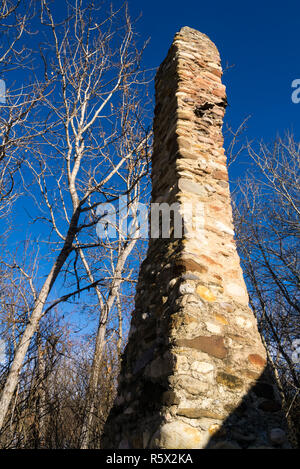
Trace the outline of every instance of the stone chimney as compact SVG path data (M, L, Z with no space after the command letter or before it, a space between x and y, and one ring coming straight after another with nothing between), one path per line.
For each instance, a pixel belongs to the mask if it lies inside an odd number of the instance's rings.
M106 424L101 444L101 448L150 448L183 449L212 448L289 447L279 396L267 366L266 353L259 334L255 317L248 305L248 296L235 243L226 158L223 146L222 125L227 102L225 88L221 81L222 72L218 50L206 35L185 26L176 35L167 56L156 74L156 104L154 122L154 145L152 161L152 201L153 207L148 254L141 267L128 344L124 352L116 399ZM172 207L170 235L157 236L158 223L154 219L155 210L161 209L161 232ZM180 232L180 214L183 219L183 236Z

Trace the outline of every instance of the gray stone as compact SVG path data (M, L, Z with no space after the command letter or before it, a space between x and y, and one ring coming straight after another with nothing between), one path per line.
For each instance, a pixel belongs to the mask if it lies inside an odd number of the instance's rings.
M197 275L187 272L189 273L186 273L182 274L181 278L184 280L192 280L199 281L199 277Z
M198 195L205 195L206 192L202 184L197 183L189 179L181 178L178 183L179 190L184 193L186 192Z
M210 383L204 381L200 381L197 379L191 376L187 375L184 375L179 378L178 382L182 387L184 389L190 394L195 396L203 394L207 392L210 386Z

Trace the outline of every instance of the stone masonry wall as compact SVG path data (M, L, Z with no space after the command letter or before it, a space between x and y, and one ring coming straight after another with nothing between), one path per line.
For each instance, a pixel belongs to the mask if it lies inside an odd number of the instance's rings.
M162 448L166 449L276 447L289 447L279 398L266 363L266 353L259 335L255 318L248 305L248 297L235 245L226 160L223 147L222 126L226 103L225 87L221 82L222 72L218 50L207 36L185 26L176 35L166 58L159 68L156 78L156 103L154 123L154 146L152 162L152 202L202 207L203 219L193 212L194 222L200 222L201 230L185 232L183 237L177 237L150 239L148 254L141 267L129 340L123 358L117 397L106 424L101 444L101 448Z

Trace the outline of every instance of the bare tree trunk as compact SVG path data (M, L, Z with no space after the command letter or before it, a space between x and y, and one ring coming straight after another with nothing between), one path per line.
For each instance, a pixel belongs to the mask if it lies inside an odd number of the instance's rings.
M45 382L46 375L45 377L46 368L45 357L44 355L45 351L42 344L41 337L40 333L38 331L38 357L37 355L38 363L38 399L37 408L38 430L38 448L45 448L46 446L45 436L46 426L45 416L46 414L46 405Z

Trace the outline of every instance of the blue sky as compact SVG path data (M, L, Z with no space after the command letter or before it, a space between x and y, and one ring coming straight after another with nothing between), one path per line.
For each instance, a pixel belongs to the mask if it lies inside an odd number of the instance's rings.
M229 103L225 120L236 128L248 114L252 116L248 124L248 138L263 139L268 142L272 141L278 133L282 134L287 130L293 130L297 139L300 129L300 104L292 104L291 95L292 91L291 84L294 79L300 78L300 1L275 2L254 0L250 2L227 0L202 1L198 0L157 0L147 1L129 0L130 16L135 17L142 12L142 16L136 26L142 38L152 37L144 56L146 66L153 67L159 65L164 58L175 34L182 26L189 26L207 34L217 46L220 52L224 69L227 65L235 65L223 74L223 80L226 85Z

